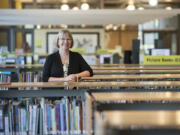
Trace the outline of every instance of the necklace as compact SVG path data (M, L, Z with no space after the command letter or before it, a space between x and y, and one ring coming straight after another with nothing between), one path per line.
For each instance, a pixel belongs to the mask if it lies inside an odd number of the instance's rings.
M69 55L65 54L67 55L64 55L60 54L60 57L63 65L64 64L66 63L69 64Z

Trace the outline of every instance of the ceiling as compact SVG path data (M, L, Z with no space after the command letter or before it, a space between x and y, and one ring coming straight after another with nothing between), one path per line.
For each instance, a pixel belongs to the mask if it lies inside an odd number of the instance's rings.
M23 8L51 8L55 9L60 7L63 3L67 3L70 7L71 8L73 8L75 6L80 7L81 3L85 2L89 3L91 9L125 9L127 6L129 2L133 2L136 8L143 7L146 9L162 8L166 8L166 7L170 6L173 8L180 8L180 0L158 0L158 6L152 7L154 6L150 6L148 0L21 0L22 4L23 4ZM15 0L11 0L14 1L15 3Z

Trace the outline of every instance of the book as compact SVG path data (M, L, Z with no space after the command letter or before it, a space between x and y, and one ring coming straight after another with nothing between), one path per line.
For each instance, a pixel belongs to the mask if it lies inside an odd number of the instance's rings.
M0 105L0 133L3 132L4 132L4 105Z

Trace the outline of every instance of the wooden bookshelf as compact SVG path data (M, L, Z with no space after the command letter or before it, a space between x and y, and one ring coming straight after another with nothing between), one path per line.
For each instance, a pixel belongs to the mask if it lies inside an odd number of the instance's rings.
M158 129L158 128L165 129L165 128L172 129L179 129L180 131L180 124L179 120L180 116L180 112L179 110L177 111L104 111L104 116L110 126L115 127L119 129L128 128L129 128L130 130L131 126L135 126L137 128L145 128Z
M35 54L33 53L23 53L21 54L16 54L17 57L22 56L27 56L29 54L33 56ZM49 55L47 53L43 53L41 54L36 54L40 57L45 57Z
M155 67L156 66L152 67L143 66L135 67L115 67L117 66L113 67L93 67L92 65L92 69L95 70L180 70L180 66L178 67L170 67L166 66L162 67L157 66Z
M102 135L117 134L140 135L168 135L178 135L180 132L180 124L178 120L180 116L180 112L179 110L177 111L104 111L103 114L103 119L101 113L96 111L95 114L95 135Z
M50 88L52 89L48 89L32 90L33 89L27 90L6 90L0 91L0 98L25 98L42 97L56 97L73 96L81 96L82 99L84 99L84 93L88 90L68 90L60 89L56 89Z
M131 64L133 65L123 66L125 65L119 65L121 66L114 64L110 64L108 65L89 65L91 66L93 70L180 70L180 66L149 66L135 65ZM7 67L30 67L28 66L34 67L38 66L39 67L43 67L43 64L27 64L23 65L17 64L7 64L5 65L0 65L0 67L6 68Z
M90 88L91 87L117 87L148 87L159 86L180 87L180 81L139 81L133 82L134 81L130 82L26 82L18 83L2 84L1 87L15 88L26 87L42 87L40 88L49 87L67 87L65 86L77 87L81 88L86 87Z
M90 65L93 67L179 67L179 65L150 65L136 64L98 64L96 65Z
M92 93L93 98L94 100L99 102L108 101L119 101L123 100L134 101L150 101L148 100L155 101L180 101L180 92L121 92L123 93L117 92L104 92L102 93Z
M43 64L27 64L23 65L19 64L8 64L4 65L0 65L0 68L21 68L34 67L43 67Z
M119 74L117 75L122 74L179 74L180 72L180 70L93 70L94 75L110 75Z
M64 104L60 106L66 108L60 108L67 113L71 110L71 116L65 114L65 113L61 114L61 117L64 119L66 115L66 122L62 119L57 125L62 124L66 125L66 130L65 128L61 129L62 133L60 134L64 135L68 135L67 134L71 135L76 134L81 135L85 135L85 129L84 125L85 123L84 118L85 120L84 111L84 94L86 90L69 90L69 91L62 89L56 89L50 88L46 84L46 88L39 90L18 90L19 87L14 89L8 90L0 90L0 97L2 102L4 99L4 105L11 106L14 110L13 105L14 104L7 104L10 102L16 103L17 105L23 102L30 103L28 102L33 100L33 104L34 105L39 109L39 112L35 112L39 115L38 119L32 121L37 121L38 124L36 125L39 129L38 128L38 133L39 135L50 134L59 134L60 130L60 129L55 129L54 128L52 133L49 129L47 132L44 128L45 127L46 129L47 122L51 122L51 119L44 123L44 115L47 114L47 110L52 112L53 109L54 111L54 107L56 107L56 111L57 109L57 105L58 104ZM24 134L24 132L21 132L18 128L18 130L15 128L11 129L6 129L5 126L7 126L7 125L3 125L4 130L0 131L1 134L5 134L5 132L10 132L16 134ZM21 120L17 119L16 118L17 114L10 117L9 113L12 113L11 110L8 110L8 113L6 111L6 118L8 115L8 118L14 120L12 121L17 121L13 124L16 128L18 125L23 124L18 122ZM73 122L76 118L76 122L75 124L71 130L67 126L70 124L68 119L71 119ZM32 134L28 127L25 132L28 134ZM45 104L49 104L49 109L45 109ZM53 117L52 114L50 115L45 115L50 119ZM50 100L55 104L56 104L55 106L52 106L52 105L49 101ZM18 118L23 117L19 112L18 114ZM31 86L34 84L32 83L28 83L30 84L25 86ZM29 106L26 108L23 105L22 109L26 109L29 108ZM56 125L55 120L52 121L56 128ZM76 108L73 108L69 109L68 106L72 106ZM9 123L8 126L12 125L8 120L7 122ZM15 106L19 108L20 110L22 108L20 106ZM27 113L30 118L30 112L29 114L27 109ZM0 110L4 115L4 110ZM58 113L58 117L60 117L60 113L59 111ZM33 120L35 117L33 112L33 114ZM27 119L28 123L29 123L30 119ZM47 102L45 101L47 98L48 100ZM58 101L55 103L54 100ZM40 86L42 84L39 84L39 88ZM62 98L64 99L62 102ZM75 103L74 99L76 99ZM32 104L28 104L28 105L32 105ZM79 120L78 122L77 120L78 118ZM20 86L23 85L22 83ZM14 85L17 86L19 85ZM57 121L60 119L56 120ZM9 130L11 131L6 131Z
M100 79L98 80L109 79L178 79L180 78L180 74L139 74L135 75L95 75L92 77L82 77L81 80L96 80Z

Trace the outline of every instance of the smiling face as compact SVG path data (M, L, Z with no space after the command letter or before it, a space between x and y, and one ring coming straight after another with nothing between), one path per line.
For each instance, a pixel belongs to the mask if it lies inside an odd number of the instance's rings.
M65 51L69 50L69 47L70 49L73 45L73 41L72 36L70 32L66 30L59 32L58 36L57 45L58 48Z
M59 36L59 43L58 41L59 48L66 50L70 50L68 49L71 48L72 44L72 40L69 35L68 33L64 33L60 38Z

